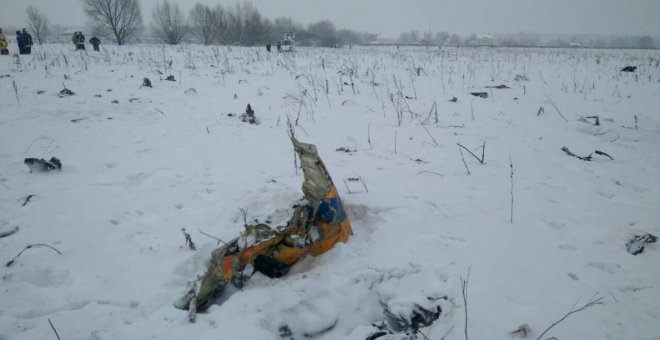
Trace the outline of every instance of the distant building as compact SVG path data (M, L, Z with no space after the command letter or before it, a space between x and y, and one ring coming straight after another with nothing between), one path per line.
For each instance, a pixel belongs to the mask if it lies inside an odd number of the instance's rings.
M482 34L471 37L473 39L467 42L471 46L493 46L495 43L495 39L493 35L489 34Z
M394 39L390 37L383 35L379 35L375 38L376 39L369 44L378 45L393 45L394 43Z

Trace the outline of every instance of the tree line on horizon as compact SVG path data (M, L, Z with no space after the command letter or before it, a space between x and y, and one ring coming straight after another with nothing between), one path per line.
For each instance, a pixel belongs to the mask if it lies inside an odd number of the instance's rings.
M534 46L614 48L660 48L660 38L655 40L651 36L631 37L600 37L580 38L576 36L555 38L543 41L540 35L535 33L525 33L491 36L479 36L472 34L464 38L455 33L441 32L421 32L414 30L401 33L396 39L379 36L376 34L345 29L337 29L331 21L325 20L305 25L298 23L287 17L278 17L273 20L263 16L251 2L236 3L233 7L219 4L214 7L198 3L186 14L175 1L161 0L151 9L152 21L150 27L144 27L140 0L80 0L84 11L89 20L92 34L104 37L120 45L132 40L141 40L145 39L174 45L183 42L197 42L206 45L229 45L252 46L275 43L281 39L284 32L295 32L298 45L309 46L334 47L344 45L368 44L374 42L383 44L441 46ZM45 15L41 13L33 6L29 6L26 11L28 29L35 36L35 40L40 44L54 31Z

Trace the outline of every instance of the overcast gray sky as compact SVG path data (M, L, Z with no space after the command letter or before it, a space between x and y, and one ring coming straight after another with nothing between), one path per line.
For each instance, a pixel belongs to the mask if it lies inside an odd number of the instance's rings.
M303 24L326 19L333 21L337 27L384 34L395 37L401 32L409 29L456 32L460 34L513 33L524 31L543 33L567 33L633 35L660 35L660 0L251 0L265 17L287 16ZM79 0L0 0L0 27L25 25L25 7L33 5L47 15L53 24L84 27L86 20ZM177 3L187 11L196 3L234 5L236 0L169 0ZM153 5L159 0L141 0L144 22L149 24Z

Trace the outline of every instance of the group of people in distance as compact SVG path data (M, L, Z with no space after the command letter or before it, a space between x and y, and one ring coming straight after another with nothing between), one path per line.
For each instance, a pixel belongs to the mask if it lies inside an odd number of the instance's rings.
M72 41L77 50L85 50L85 36L81 33L83 32L77 31L79 32L74 32L72 39ZM101 42L99 38L97 37L92 37L88 42L92 44L94 51L99 51L99 46Z
M21 54L31 54L31 48L33 44L33 40L31 35L24 29L21 31L16 31L16 38L18 45L20 55ZM0 55L8 55L9 53L8 46L8 42L4 33L0 27Z
M18 46L19 54L31 54L31 48L33 45L33 37L24 29L21 31L16 31L16 39ZM79 31L74 33L72 40L77 50L85 50L85 36ZM7 55L9 54L7 38L0 27L0 55ZM89 41L92 45L95 51L99 51L99 46L101 42L98 37L92 37Z

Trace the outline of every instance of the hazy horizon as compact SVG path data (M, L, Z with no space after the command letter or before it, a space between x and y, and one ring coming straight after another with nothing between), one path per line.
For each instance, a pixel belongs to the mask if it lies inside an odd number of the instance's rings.
M660 10L660 0L634 0L630 1L610 0L556 0L551 2L536 0L465 0L458 3L447 0L413 0L407 1L381 0L339 0L329 1L307 0L254 0L251 1L264 17L271 18L285 16L305 25L325 19L332 21L336 27L387 35L396 38L402 32L413 30L437 32L442 31L464 35L472 34L507 34L521 32L532 32L552 34L617 35L660 35L660 21L656 18ZM15 26L25 26L25 9L31 4L47 16L53 25L85 27L87 23L80 0L0 0L0 27ZM180 6L186 14L196 2L211 5L233 6L237 1L227 0L169 0ZM145 25L150 25L152 8L159 0L140 0Z

